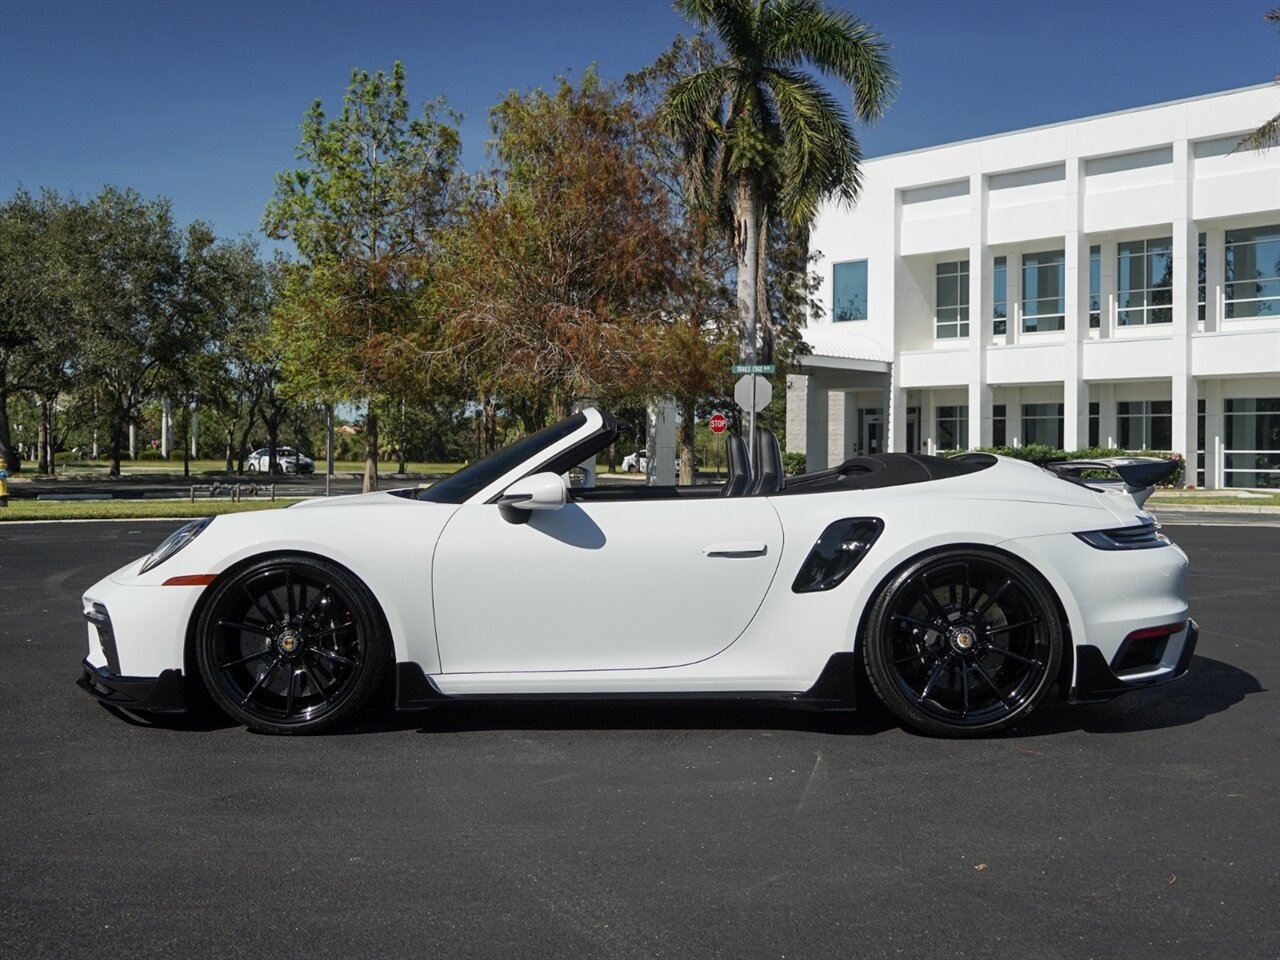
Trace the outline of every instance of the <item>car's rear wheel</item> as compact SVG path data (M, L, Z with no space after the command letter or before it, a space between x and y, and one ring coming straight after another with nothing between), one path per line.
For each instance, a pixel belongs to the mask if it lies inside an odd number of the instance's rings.
M274 733L313 733L353 716L367 701L386 670L389 654L376 605L367 588L347 571L323 560L307 557L281 557L262 560L215 584L197 625L197 658L202 677L214 701L232 718L258 731Z
M950 551L917 560L897 575L874 603L863 639L864 661L871 684L884 705L906 724L926 733L954 737L982 736L1010 726L1025 718L1045 696L1057 675L1062 654L1063 632L1054 598L1040 577L1024 564L1007 555L977 549Z

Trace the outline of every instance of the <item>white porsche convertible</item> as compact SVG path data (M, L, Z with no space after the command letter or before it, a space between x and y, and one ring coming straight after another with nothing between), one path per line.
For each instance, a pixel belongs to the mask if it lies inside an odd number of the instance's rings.
M1150 486L1174 468L1163 461L1080 461L1049 468L977 453L947 459L907 454L857 457L829 470L784 479L776 439L761 431L757 471L750 472L741 438L729 438L730 479L722 487L594 486L590 463L627 426L606 413L590 408L427 487L304 502L287 509L198 520L180 529L153 551L92 586L83 596L89 646L79 685L109 705L133 711L182 712L198 683L230 717L259 731L312 733L349 718L382 689L403 709L423 709L457 698L741 698L848 709L861 670L878 698L909 727L939 736L981 736L1023 720L1052 689L1072 701L1096 701L1186 673L1199 632L1186 603L1187 559L1141 507ZM1108 469L1123 479L1097 482L1088 471ZM567 478L580 467L587 473L580 487Z

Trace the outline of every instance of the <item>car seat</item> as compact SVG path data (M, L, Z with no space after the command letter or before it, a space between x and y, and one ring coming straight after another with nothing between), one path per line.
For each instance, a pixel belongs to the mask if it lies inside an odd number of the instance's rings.
M750 495L770 495L782 489L784 481L782 458L779 442L772 431L763 428L756 431L756 460L753 483L750 490Z
M741 496L747 493L752 484L752 475L746 445L740 436L726 435L728 477L720 492L720 496Z

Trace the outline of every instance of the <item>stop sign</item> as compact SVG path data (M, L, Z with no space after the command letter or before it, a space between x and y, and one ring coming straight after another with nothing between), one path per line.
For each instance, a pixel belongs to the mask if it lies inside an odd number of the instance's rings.
M714 434L719 434L724 432L728 427L728 421L724 414L717 412L712 415L709 421L710 430Z

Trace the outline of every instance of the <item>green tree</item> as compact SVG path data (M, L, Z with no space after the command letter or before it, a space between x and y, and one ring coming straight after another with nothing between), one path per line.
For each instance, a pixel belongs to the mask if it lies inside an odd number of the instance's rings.
M1278 113L1240 140L1234 150L1253 149L1267 149L1280 143L1280 113ZM1266 21L1280 25L1280 6L1267 11L1263 16ZM1276 76L1276 82L1280 84L1280 76Z
M420 117L411 119L403 68L397 61L390 75L354 70L339 116L329 119L317 99L305 116L297 156L303 167L277 175L275 193L264 214L264 229L272 238L292 240L301 260L289 266L275 325L284 371L295 396L327 402L367 403L365 491L377 488L378 410L411 392L430 365L421 361L435 343L430 319L419 314L423 286L429 282L433 235L449 217L460 144L454 115L439 101L425 105Z
M806 64L850 87L854 115L861 122L873 122L886 111L897 85L888 56L889 44L849 13L827 9L819 0L676 0L675 8L698 27L714 29L722 51L719 62L673 84L664 105L664 118L681 142L692 173L695 195L729 228L735 255L740 358L754 361L759 344L759 320L767 311L767 270L771 218L785 218L794 234L806 231L822 201L833 196L852 203L860 187L860 146L845 112L818 79L802 69Z
M566 415L574 399L631 393L641 396L649 384L644 354L645 330L658 322L669 305L677 261L669 200L644 157L639 115L625 96L590 68L578 83L561 78L555 91L513 92L491 110L493 171L478 184L464 219L450 235L437 291L455 342L464 345L457 366L484 411L483 437L495 437L499 407L519 419L527 431L542 426L549 414Z
M21 189L0 209L0 468L17 473L22 463L13 444L9 416L10 399L26 390L36 398L38 429L38 471L49 472L52 468L52 422L55 403L70 381L77 343L70 315L70 300L73 286L67 251L78 206L47 190L36 197Z
M127 428L160 385L171 382L184 357L201 349L207 334L202 298L208 272L207 257L215 238L206 226L194 223L185 233L175 226L167 198L145 201L135 192L108 187L81 208L74 230L72 315L79 353L79 376L100 388L101 413L109 432L110 474L119 475Z

